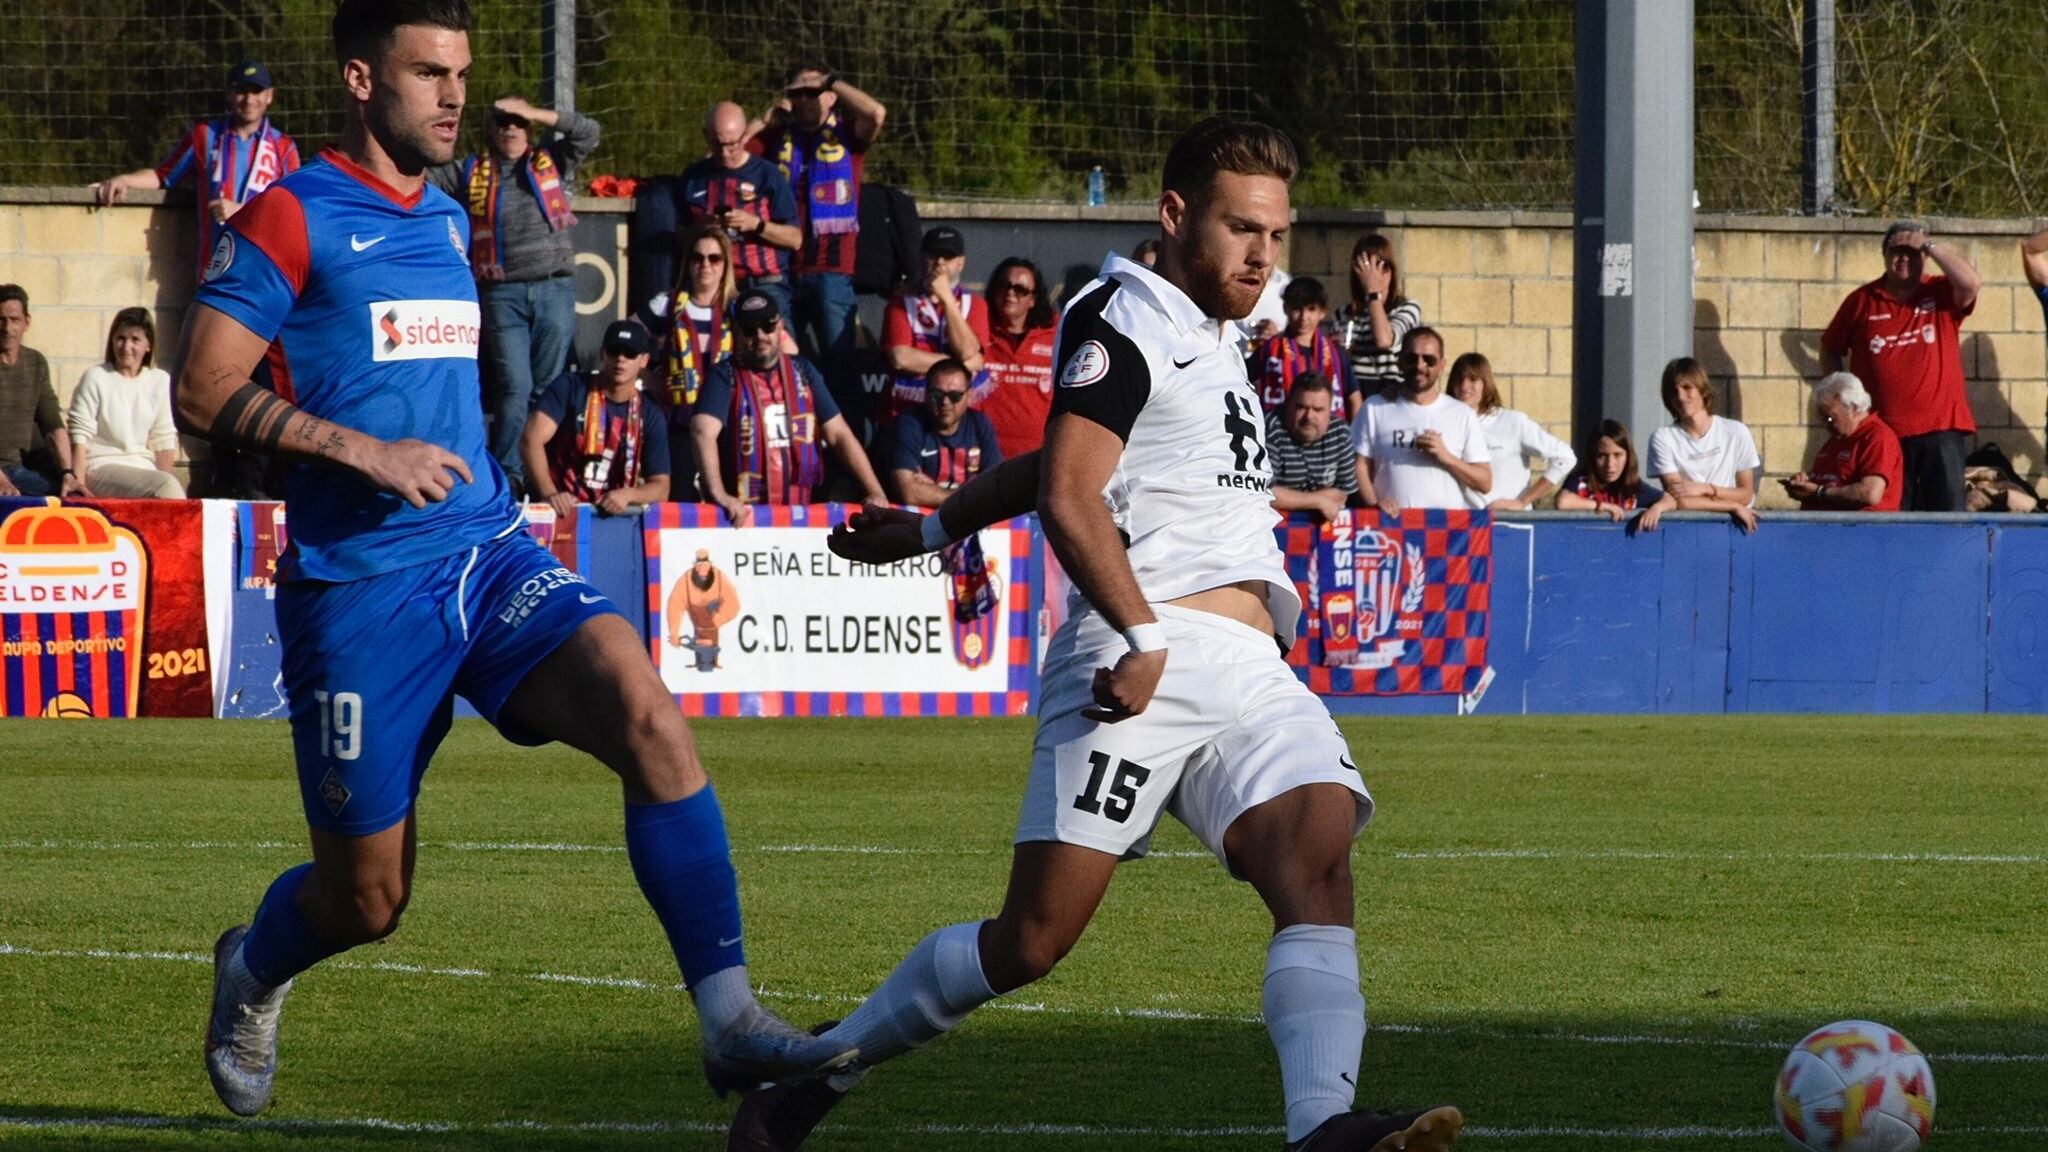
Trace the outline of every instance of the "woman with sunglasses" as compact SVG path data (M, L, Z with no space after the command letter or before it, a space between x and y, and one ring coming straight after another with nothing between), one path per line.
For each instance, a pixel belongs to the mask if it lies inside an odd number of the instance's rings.
M1038 268L1028 258L1010 257L998 264L990 277L986 290L991 332L983 351L991 389L980 408L993 426L1004 457L1011 457L1040 448L1051 403L1057 318Z

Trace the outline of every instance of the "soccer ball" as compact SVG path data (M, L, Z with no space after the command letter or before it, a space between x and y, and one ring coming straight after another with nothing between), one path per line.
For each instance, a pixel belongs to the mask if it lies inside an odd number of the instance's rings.
M1930 1066L1919 1050L1897 1031L1875 1022L1852 1020L1833 1023L1808 1035L1792 1048L1784 1063L1775 1089L1775 1111L1780 1129L1792 1146L1816 1152L1918 1152L1931 1131L1936 1093Z

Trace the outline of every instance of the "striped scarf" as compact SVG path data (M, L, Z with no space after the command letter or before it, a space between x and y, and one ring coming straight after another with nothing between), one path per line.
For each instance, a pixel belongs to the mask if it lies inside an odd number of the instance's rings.
M725 463L727 474L734 479L740 502L784 505L805 504L822 477L822 461L816 445L817 421L811 392L800 379L792 358L784 355L773 369L762 371L733 365L734 380L732 420L733 435L726 439Z
M499 255L502 239L498 230L499 198L503 189L498 163L489 152L471 156L465 163L463 174L472 226L471 262L475 279L485 282L503 281L505 274ZM530 148L520 160L513 162L513 170L539 202L550 231L559 232L576 224L567 189L553 155L543 148Z
M1319 330L1313 336L1310 348L1305 351L1291 335L1283 334L1271 337L1260 345L1256 357L1261 366L1260 397L1265 410L1271 412L1284 404L1297 377L1305 371L1313 371L1331 385L1333 418L1344 418L1341 372L1340 367L1343 351L1329 335Z
M225 198L241 204L286 174L284 170L283 133L271 125L266 116L254 136L255 145L248 165L237 177L233 169L233 158L237 149L231 122L227 117L208 123L210 168L206 181L207 194L200 198L200 211L205 214L209 200Z
M858 193L852 152L842 140L839 116L835 110L818 130L806 131L789 124L782 132L776 159L801 204L807 208L811 234L818 236L858 233Z
M634 487L641 482L642 396L636 391L623 417L607 418L606 388L593 386L588 389L584 407L570 435L557 435L550 446L551 467L562 487L581 502L590 503L614 488Z
M701 327L690 315L688 295L679 289L672 295L674 322L669 333L663 359L665 366L665 398L670 411L686 414L695 401L705 373L732 352L732 336L723 307L713 307L710 320Z

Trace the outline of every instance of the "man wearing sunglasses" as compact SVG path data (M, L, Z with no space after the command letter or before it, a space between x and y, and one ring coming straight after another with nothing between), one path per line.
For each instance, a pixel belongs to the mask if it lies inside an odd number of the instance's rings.
M1441 385L1445 368L1442 338L1434 329L1417 326L1404 336L1397 361L1402 373L1402 391L1395 397L1371 396L1352 428L1358 488L1362 502L1392 516L1405 508L1456 509L1481 506L1492 485L1491 454L1476 415L1470 407L1445 395Z
M863 491L863 502L884 503L887 499L861 447L815 368L800 356L783 352L783 324L774 298L756 289L740 295L733 307L734 352L710 371L698 395L690 424L705 498L720 505L735 526L751 525L753 504L791 505L811 503L824 477L824 454L829 451Z
M1966 436L1977 431L1966 393L1959 343L1961 322L1973 311L1983 279L1959 248L1930 239L1924 223L1908 220L1891 223L1883 240L1884 275L1851 291L1821 337L1821 371L1825 376L1847 368L1866 385L1878 415L1898 434L1905 464L1903 511L1964 511L1966 491L1963 480ZM1924 266L1930 257L1945 275L1927 276Z
M794 319L804 351L823 371L836 400L844 406L862 399L855 363L855 270L859 224L859 193L866 154L880 134L888 110L879 101L822 66L807 64L789 70L782 98L750 127L747 147L777 163L796 197L802 245L794 261L792 289Z
M887 427L904 414L923 407L926 374L943 359L957 359L972 375L972 389L978 402L989 386L983 351L990 339L987 302L960 284L967 263L963 236L952 226L940 225L927 230L921 241L922 276L916 286L907 286L891 299L884 313L882 342L885 360L892 371L891 387L878 414L880 424Z
M601 133L597 120L571 112L538 108L521 98L508 95L491 105L486 131L486 150L428 170L428 180L466 208L472 225L468 256L479 294L486 387L494 389L489 448L517 492L526 482L520 439L537 394L564 370L572 348L576 318L570 181L577 166L596 149ZM553 131L555 138L544 143L536 141L536 130Z
M954 489L1004 459L992 424L984 414L969 407L970 373L959 360L948 357L938 360L925 376L924 407L903 412L894 426L891 483L899 503L935 509Z

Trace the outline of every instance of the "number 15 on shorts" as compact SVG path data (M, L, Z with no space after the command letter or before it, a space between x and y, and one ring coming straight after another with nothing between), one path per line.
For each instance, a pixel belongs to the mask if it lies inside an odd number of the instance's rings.
M320 752L322 756L339 761L354 761L360 756L362 748L361 732L363 720L362 699L359 694L351 692L330 693L324 690L315 690L314 697L320 724Z
M1107 753L1096 751L1089 754L1091 769L1089 778L1081 793L1073 801L1072 808L1091 815L1100 815L1117 823L1126 823L1133 812L1137 798L1137 790L1151 777L1150 769L1126 760L1115 760ZM1108 783L1107 795L1103 792L1106 779Z

